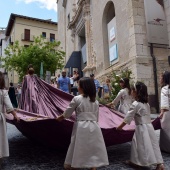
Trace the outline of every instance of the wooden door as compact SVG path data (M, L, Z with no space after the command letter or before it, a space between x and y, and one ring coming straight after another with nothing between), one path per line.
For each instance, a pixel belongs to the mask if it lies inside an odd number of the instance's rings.
M25 40L30 41L30 30L29 29L25 29Z

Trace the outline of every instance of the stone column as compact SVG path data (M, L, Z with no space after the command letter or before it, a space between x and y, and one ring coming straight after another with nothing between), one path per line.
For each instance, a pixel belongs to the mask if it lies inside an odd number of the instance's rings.
M130 49L129 56L133 61L132 66L132 70L134 74L135 80L142 81L144 81L146 85L148 88L149 97L149 101L151 108L152 112L156 113L155 105L156 106L158 106L158 88L156 87L157 81L155 77L157 68L156 70L153 65L156 63L157 66L157 60L155 57L151 57L150 50L148 43L146 25L145 11L144 4L144 0L131 0L130 4L129 2L131 12L130 13L130 30L129 34L130 40Z
M152 65L150 65L149 61L151 58L148 52L148 46L147 37L146 24L145 13L144 4L144 0L133 0L129 1L129 12L130 10L129 17L129 43L130 41L129 50L129 59L130 57L133 61L132 72L133 70L134 75L136 80L143 80L150 79L151 77L151 71Z
M85 28L86 44L86 53L87 61L87 65L83 70L83 71L86 76L90 76L88 75L93 72L92 67L92 52L91 37L91 23L90 8L90 4L89 0L86 0L84 3L83 9L83 13L85 21Z
M164 3L165 12L167 23L168 31L169 45L170 47L170 0L165 0Z

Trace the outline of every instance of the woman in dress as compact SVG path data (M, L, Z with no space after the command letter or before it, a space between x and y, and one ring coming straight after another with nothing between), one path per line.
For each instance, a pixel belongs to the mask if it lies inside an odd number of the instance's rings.
M170 154L170 106L169 108L170 102L170 72L165 71L161 76L160 82L161 82L162 89L161 90L161 99L160 103L161 111L160 116L161 120L161 124L162 128L160 132L160 147L162 151L169 152Z
M108 108L109 107L113 106L115 108L120 101L120 103L118 109L118 111L124 114L126 114L129 110L130 107L132 103L131 89L130 88L129 79L127 78L121 78L120 81L120 85L122 89L121 89L116 97L111 103L107 104Z
M0 168L1 170L2 159L9 156L9 149L7 135L6 121L5 116L5 112L10 113L12 113L14 117L18 122L19 120L19 118L17 116L16 112L15 112L9 97L8 92L9 91L5 90L5 82L4 77L2 72L0 72Z
M156 164L157 165L156 170L164 170L164 168L162 156L160 151L159 144L158 140L154 131L153 124L152 126L150 115L150 107L148 103L148 97L147 88L145 84L141 82L134 83L134 87L132 87L132 94L135 100L132 104L130 108L130 109L125 117L124 121L117 127L117 130L122 130L122 129L126 124L130 124L134 118L136 126L134 135L132 140L131 149L131 154L130 161L126 161L127 164L132 165L144 166L148 166Z
M94 82L91 78L84 77L79 80L79 84L78 89L80 95L74 97L66 110L62 115L57 118L58 121L62 121L62 120L71 116L74 111L76 112L76 120L74 123L72 134L71 141L67 154L64 165L65 169L78 168L91 168L91 170L96 170L97 167L108 165L108 158L106 148L101 130L98 124L99 105L97 100L96 99L96 90Z

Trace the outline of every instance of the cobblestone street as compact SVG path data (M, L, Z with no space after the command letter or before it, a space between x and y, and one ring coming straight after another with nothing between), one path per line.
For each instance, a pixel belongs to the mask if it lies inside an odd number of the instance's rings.
M10 157L4 160L4 163L2 167L2 170L62 170L63 168L63 164L65 157L65 152L58 151L53 149L49 149L38 145L29 140L20 133L15 127L15 126L8 124L8 134L10 150ZM126 143L126 144L119 145L108 148L108 152L110 165L107 167L98 168L101 170L123 170L125 169L129 170L133 169L129 167L125 165L124 165L123 161L128 159L130 154L130 143ZM163 153L163 157L165 162L166 169L169 170L170 168L170 154ZM150 168L141 168L139 169L149 170L154 169L154 166Z

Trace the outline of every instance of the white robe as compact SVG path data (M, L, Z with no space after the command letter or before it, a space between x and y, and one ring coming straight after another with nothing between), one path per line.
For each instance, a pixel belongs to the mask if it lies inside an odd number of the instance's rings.
M160 147L162 151L169 152L170 154L170 93L169 85L165 86L161 89L161 109L164 109L169 110L169 111L165 112L161 121L162 131L161 129L160 136Z
M70 117L75 110L76 114L76 120L74 123L72 134L71 141L67 154L65 161L65 164L70 166L74 168L88 168L104 166L109 164L108 162L108 158L106 148L101 130L98 124L98 116L99 110L98 101L94 102L90 102L90 98L86 98L81 95L77 96L75 96L72 100L69 106L63 114L66 118Z
M153 125L151 123L150 112L150 108L149 104L144 104L140 102L134 101L124 120L125 123L130 124L130 123L133 119L134 118L136 126L134 135L132 141L131 150L131 154L130 161L135 164L141 166L149 166L153 164L158 164L163 163L163 159L160 151L159 144L158 140L154 131Z
M132 103L132 97L133 96L129 95L129 90L127 88L121 89L116 97L113 101L112 103L116 106L118 103L119 101L120 103L118 110L120 112L124 114L128 114L127 113L129 110Z
M4 114L5 113L5 109L6 107L6 111L9 112L13 111L13 107L11 103L9 98L8 93L6 90L0 90L0 158L7 157L9 156L9 148L7 136L6 121Z

